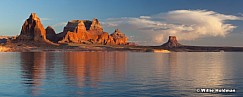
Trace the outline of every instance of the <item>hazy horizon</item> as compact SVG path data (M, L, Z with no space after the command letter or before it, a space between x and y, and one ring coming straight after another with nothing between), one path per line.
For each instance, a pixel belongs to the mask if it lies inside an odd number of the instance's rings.
M168 35L175 35L181 43L191 45L205 45L228 46L243 46L242 40L243 34L243 9L241 5L243 1L238 0L230 1L224 1L216 0L212 1L208 0L201 1L187 0L183 1L175 0L152 1L146 0L126 0L118 1L120 0L107 1L91 0L87 1L71 0L54 0L50 1L44 0L27 0L21 1L13 0L9 1L5 0L0 3L0 10L2 13L0 20L0 36L5 35L16 35L20 34L21 27L25 19L27 19L31 13L35 12L40 18L44 27L51 26L56 30L56 33L60 33L68 21L75 19L86 20L86 19L91 20L98 17L105 32L112 33L117 27L129 37L129 41L133 41L142 45L159 45L167 41Z

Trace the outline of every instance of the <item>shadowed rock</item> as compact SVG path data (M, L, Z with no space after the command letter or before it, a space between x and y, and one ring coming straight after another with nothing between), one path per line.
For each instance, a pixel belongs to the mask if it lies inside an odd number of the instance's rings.
M165 43L161 46L165 47L170 48L182 46L180 43L179 44L176 38L176 36L169 36L169 38L168 42Z
M46 31L46 38L51 41L54 42L56 42L56 34L54 29L50 26L49 26L45 29Z
M7 43L7 40L9 39L5 38L0 38L0 44L2 44L3 42L3 44Z

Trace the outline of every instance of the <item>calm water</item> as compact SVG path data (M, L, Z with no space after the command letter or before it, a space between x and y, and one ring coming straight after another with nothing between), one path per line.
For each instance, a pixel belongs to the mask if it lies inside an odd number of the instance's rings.
M189 52L181 53L147 53L125 52L35 52L31 53L0 53L0 96L20 96L24 97L29 96L55 96L59 97L64 96L90 96L94 97L101 96L199 96L226 96L230 95L237 96L243 95L243 53L187 53ZM195 88L225 88L236 89L236 93L197 93Z

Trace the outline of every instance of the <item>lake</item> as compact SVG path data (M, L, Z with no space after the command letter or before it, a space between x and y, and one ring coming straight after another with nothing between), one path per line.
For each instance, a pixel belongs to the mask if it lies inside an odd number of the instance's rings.
M45 97L48 96L65 97L70 96L74 97L81 96L90 96L94 97L107 96L151 96L238 96L243 95L243 53L235 52L188 52L156 53L132 52L114 52L38 52L4 53L0 53L0 96L18 96L22 97L35 96L41 96ZM235 93L198 93L197 90L201 88L220 89L236 89Z

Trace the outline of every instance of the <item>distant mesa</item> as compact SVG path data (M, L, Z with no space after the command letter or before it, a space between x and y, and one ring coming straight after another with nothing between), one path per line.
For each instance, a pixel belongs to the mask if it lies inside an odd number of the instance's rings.
M109 36L108 32L104 32L99 20L94 18L92 21L88 20L72 20L67 23L62 32L57 34L54 29L50 26L49 26L45 29L41 22L36 13L32 13L29 17L25 22L22 27L20 35L17 37L17 41L31 41L47 43L61 43L61 44L65 43L69 43L88 44L94 44L113 45L125 45L130 43L126 42L129 40L128 39L120 30L116 29L115 32L110 35Z
M178 42L176 36L169 36L169 38L167 42L160 46L168 48L173 48L181 46L183 46L179 43Z

